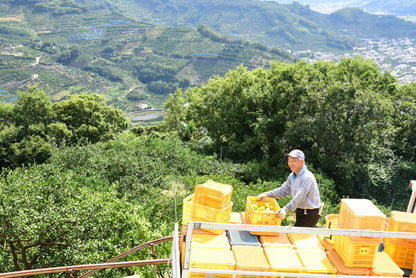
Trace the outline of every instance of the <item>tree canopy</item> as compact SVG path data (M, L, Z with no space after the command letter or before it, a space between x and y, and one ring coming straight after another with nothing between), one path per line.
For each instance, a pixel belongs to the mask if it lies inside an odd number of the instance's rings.
M13 167L35 163L42 163L51 156L53 149L57 147L99 142L108 140L128 126L126 119L120 110L107 106L102 96L82 94L69 96L66 100L52 104L49 95L33 86L28 92L19 92L17 102L13 104L0 101L0 168Z
M400 86L395 78L388 72L382 73L374 62L358 56L354 58L345 58L338 63L328 62L317 62L312 64L302 61L292 64L277 62L273 63L270 69L256 69L249 72L244 66L229 72L226 76L213 78L204 86L189 89L184 92L178 90L165 105L169 110L165 123L167 128L179 129L171 124L180 119L185 125L192 124L197 132L206 131L211 141L204 147L211 153L220 153L232 161L246 162L255 160L268 162L271 166L282 165L284 160L283 154L293 148L299 148L305 151L308 163L335 180L339 196L374 198L386 203L407 201L402 196L407 192L400 189L397 179L409 181L414 173L411 167L406 167L414 164L413 151L414 147L413 140L409 137L413 119L413 105L415 85Z

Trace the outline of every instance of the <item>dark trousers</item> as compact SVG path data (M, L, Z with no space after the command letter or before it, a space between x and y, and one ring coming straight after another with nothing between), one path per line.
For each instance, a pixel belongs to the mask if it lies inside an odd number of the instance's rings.
M319 208L313 209L302 209L298 208L297 210L296 208L296 221L294 225L294 226L303 227L316 227L316 225L318 221L320 216L319 213Z

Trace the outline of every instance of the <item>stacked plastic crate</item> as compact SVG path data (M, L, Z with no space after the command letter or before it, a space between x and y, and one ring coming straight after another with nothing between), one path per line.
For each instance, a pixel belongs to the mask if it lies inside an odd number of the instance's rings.
M328 257L330 261L337 271L336 274L341 275L366 276L369 276L371 272L368 267L349 267L345 265L343 260L333 247L335 237L331 235L325 235L323 236L318 236L322 245L323 245L327 253L327 257ZM326 223L325 227L331 229L339 229L339 214L330 214L325 217Z
M388 253L395 263L401 268L412 269L415 260L416 244L416 239L409 239L389 238L385 238L385 252ZM416 214L398 211L392 211L391 215L389 220L388 231L399 232L416 232Z
M208 179L206 183L196 185L194 194L187 197L183 200L183 205L182 224L186 225L188 221L210 222L223 223L230 223L233 203L231 200L233 189L231 185L219 183ZM206 230L212 233L217 234L224 233L224 230L210 229Z
M233 190L231 185L219 183L211 180L208 181L195 187L195 193L183 199L182 232L183 236L186 232L186 224L190 221L229 223L231 219L232 203L231 198ZM224 230L208 229L206 231L200 230L194 230L192 238L190 257L190 268L196 268L223 270L235 270L236 264L229 242ZM211 273L190 273L188 277L195 278L215 277L222 278L232 277L232 275L217 274ZM181 247L182 261L184 257L184 247L183 244Z
M386 217L370 200L364 199L342 199L341 202L339 218L339 228L342 229L367 230L384 231L386 227ZM382 238L353 236L334 236L334 248L344 262L345 266L352 267L366 267L370 268L374 267L377 252Z
M192 240L190 258L190 268L199 268L221 270L235 270L235 261L227 238L225 234L215 235L217 234L192 234ZM210 277L216 277L220 278L227 277L231 277L231 275L221 275L209 273L190 273L188 277L195 278L204 278L208 275ZM182 260L182 264L184 257L184 247L183 245L181 250Z

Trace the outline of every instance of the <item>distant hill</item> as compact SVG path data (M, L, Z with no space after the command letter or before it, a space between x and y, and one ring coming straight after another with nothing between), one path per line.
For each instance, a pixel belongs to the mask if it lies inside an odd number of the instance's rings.
M140 21L127 17L118 12L108 3L102 2L103 6L93 9L88 5L70 0L55 0L51 1L37 0L27 1L7 0L1 4L0 15L0 100L12 102L16 99L16 91L25 89L28 85L39 84L40 88L50 93L53 100L58 101L65 98L69 94L84 92L95 92L104 95L108 102L122 109L127 113L137 110L141 107L161 107L169 95L177 89L202 84L215 75L221 75L242 64L248 68L267 67L271 60L294 61L290 55L276 48L270 48L258 43L251 43L222 35L205 26L187 27L168 27Z
M303 5L308 5L314 10L324 13L328 13L328 14L343 8L359 7L371 13L386 14L398 16L416 16L416 0L387 0L383 1L377 0L340 0L336 1L330 0L298 0L296 1ZM289 3L295 2L292 0L271 0L280 3L291 4Z
M106 0L111 3L125 3L118 5L119 11L139 20L171 26L188 26L195 27L201 24L208 26L221 33L253 42L259 42L268 46L286 48L297 50L305 49L320 50L351 50L358 40L365 38L394 38L406 36L411 37L416 35L416 24L391 16L384 16L371 14L359 9L344 9L332 14L324 14L311 10L309 6L302 5L297 2L290 4L282 4L271 1L238 0ZM85 3L90 0L84 0Z
M416 16L416 1L414 0L411 1L407 0L392 0L378 1L375 0L371 1L365 1L361 7L370 12L375 13L382 13L400 16L404 16L411 15Z

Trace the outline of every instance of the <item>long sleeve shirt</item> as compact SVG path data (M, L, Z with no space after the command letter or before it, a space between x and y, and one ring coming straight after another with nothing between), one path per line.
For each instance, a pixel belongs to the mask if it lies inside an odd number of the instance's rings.
M279 198L290 194L292 197L291 201L284 208L289 211L293 211L298 208L303 209L313 209L321 207L320 194L319 189L315 178L312 172L307 169L305 165L301 170L297 176L294 172L289 175L287 180L279 187L270 191L266 192L269 197Z

